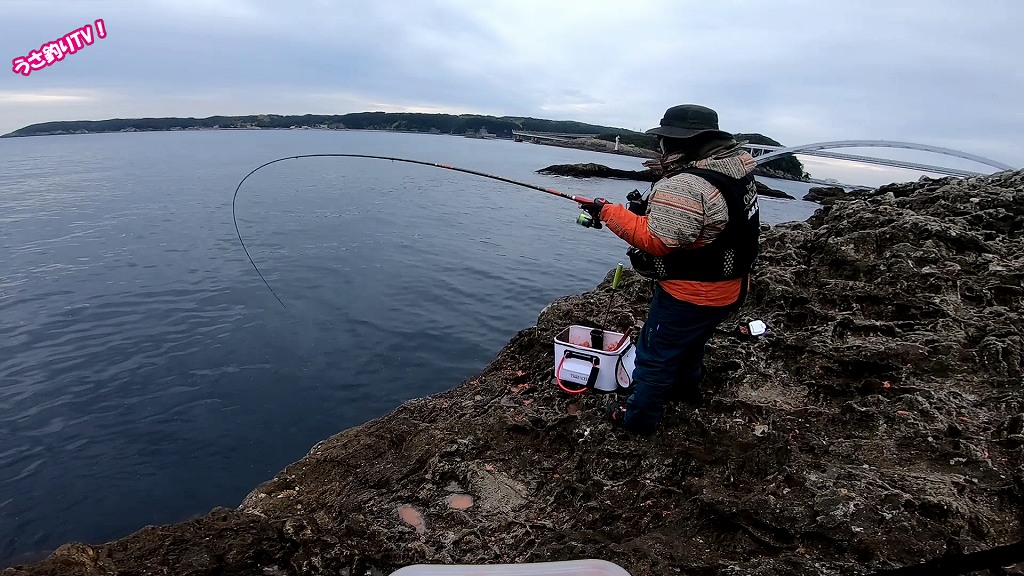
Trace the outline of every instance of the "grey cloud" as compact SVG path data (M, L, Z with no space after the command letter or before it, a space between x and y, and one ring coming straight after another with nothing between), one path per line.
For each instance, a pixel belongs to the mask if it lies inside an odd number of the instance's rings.
M0 46L10 57L36 46L56 30L102 17L110 23L110 36L93 49L27 79L8 72L0 81L0 91L36 91L75 87L121 95L152 114L187 108L189 101L226 107L211 114L252 113L255 106L330 106L330 94L338 94L339 114L366 102L578 120L643 130L656 124L666 106L697 101L718 109L725 129L762 132L788 144L847 138L888 138L964 148L1024 167L1024 121L1019 100L1024 90L1024 74L1015 62L1024 47L1016 28L1024 18L1024 2L994 0L971 7L959 1L873 0L849 3L786 0L727 4L663 2L610 3L476 2L457 0L428 3L312 0L307 2L156 0L143 9L133 2L5 2L0 5L11 25ZM102 114L102 106L88 108L93 116L114 117L125 107ZM11 109L0 100L0 119ZM1 125L3 132L20 126Z

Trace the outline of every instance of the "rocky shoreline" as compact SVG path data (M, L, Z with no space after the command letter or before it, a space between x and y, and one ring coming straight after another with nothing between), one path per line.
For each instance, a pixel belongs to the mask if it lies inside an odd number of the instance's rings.
M660 156L657 152L635 146L620 144L617 151L613 142L592 138L580 138L564 142L552 141L541 142L541 144L559 147L579 149L600 152L652 159ZM771 178L803 182L810 182L804 178L797 178L790 174L762 166L758 166L754 171L754 175Z
M620 143L617 150L614 142L603 140L596 138L575 138L575 139L564 141L547 140L539 142L537 144L559 147L577 149L652 159L660 156L657 152L636 146Z
M570 324L587 324L608 302L611 273L591 292L557 299L541 312L536 325L519 332L476 377L443 393L405 403L391 414L332 436L249 494L237 508L219 508L185 523L149 527L107 544L67 543L42 562L0 571L1 576L150 574L199 575L384 575L409 564L521 563L590 558L612 561L634 574L851 575L917 564L943 555L950 564L967 554L1019 542L1024 532L1024 171L963 180L948 178L884 186L873 195L833 201L805 222L777 226L764 234L762 260L748 304L710 341L704 403L673 405L658 436L639 440L611 428L603 419L604 395L569 397L553 384L553 337ZM626 269L606 327L621 330L644 321L651 285ZM758 340L738 338L735 327L751 318L763 319L772 331ZM1003 557L1001 567L1024 560Z

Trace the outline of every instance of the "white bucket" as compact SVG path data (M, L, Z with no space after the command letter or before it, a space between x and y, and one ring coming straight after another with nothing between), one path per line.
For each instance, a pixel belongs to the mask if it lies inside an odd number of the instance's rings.
M581 393L587 390L603 393L608 393L626 389L631 386L636 349L628 336L617 348L613 348L625 334L602 330L604 344L601 350L592 347L591 336L592 328L578 325L571 325L554 338L555 351L554 364L556 382L575 393Z

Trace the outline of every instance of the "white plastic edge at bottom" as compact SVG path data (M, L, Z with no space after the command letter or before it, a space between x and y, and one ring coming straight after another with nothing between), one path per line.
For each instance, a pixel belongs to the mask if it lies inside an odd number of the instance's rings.
M547 562L524 564L464 565L415 565L404 567L390 574L389 576L631 576L625 569L611 562L595 559Z

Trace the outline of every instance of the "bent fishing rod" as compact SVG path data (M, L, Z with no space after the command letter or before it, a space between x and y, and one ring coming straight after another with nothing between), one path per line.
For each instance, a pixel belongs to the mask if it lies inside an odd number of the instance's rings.
M328 153L319 153L290 156L276 159L265 163L250 171L239 183L234 193L232 201L232 212L233 222L240 242L247 256L257 273L271 292L282 306L286 307L259 270L248 251L241 237L238 227L235 208L239 190L247 178L262 168L281 161L293 159L319 157L339 157L375 159L411 163L451 170L480 176L532 189L584 204L592 202L591 199L581 196L568 194L551 189L473 170L437 163L393 157L358 154ZM578 224L588 227L594 224L586 214L581 214L577 220Z

